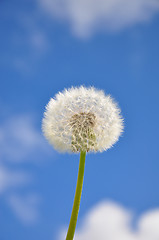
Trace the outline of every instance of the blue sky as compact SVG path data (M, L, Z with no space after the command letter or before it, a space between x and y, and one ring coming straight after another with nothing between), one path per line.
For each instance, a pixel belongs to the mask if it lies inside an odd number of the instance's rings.
M115 240L115 232L119 239L134 240L159 240L158 222L159 216L159 192L158 188L159 176L158 129L159 115L158 109L159 99L159 31L159 0L133 1L78 0L76 4L72 1L40 0L28 1L11 0L0 2L0 79L1 83L0 92L0 232L0 240L23 239L53 240L64 239L62 235L69 223L76 183L79 155L60 154L53 149L44 138L41 132L41 123L45 106L51 97L65 88L82 85L95 87L104 90L106 94L111 94L120 105L125 122L125 130L118 143L106 152L98 154L91 154L87 155L83 193L78 223L76 240L82 240L91 239L95 240L99 239L105 240L109 234L109 240ZM110 234L107 229L113 229ZM105 223L104 228L101 222ZM114 220L110 220L113 215ZM118 232L120 228L121 236Z

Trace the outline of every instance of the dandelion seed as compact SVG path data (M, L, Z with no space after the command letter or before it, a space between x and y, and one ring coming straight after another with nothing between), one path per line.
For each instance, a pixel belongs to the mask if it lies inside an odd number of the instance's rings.
M69 226L66 238L66 240L73 240L78 216L83 183L86 152L94 152L107 150L109 148L117 141L123 130L123 120L120 113L120 109L112 98L108 95L106 96L103 91L95 89L94 87L86 88L82 86L80 87L67 89L62 92L59 92L55 97L51 99L46 107L42 124L42 129L45 136L55 149L61 152L71 152L76 153L80 152L80 159L78 176L76 190L72 212Z

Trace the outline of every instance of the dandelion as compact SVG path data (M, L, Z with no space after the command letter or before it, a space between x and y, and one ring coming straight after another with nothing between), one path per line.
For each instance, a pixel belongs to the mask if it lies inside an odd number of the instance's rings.
M42 129L45 136L55 149L61 152L80 153L80 159L78 176L75 197L69 227L66 238L66 240L73 240L78 214L82 190L84 173L85 161L86 152L101 152L108 149L117 141L123 130L123 120L118 106L115 102L109 95L105 95L103 91L95 89L94 87L86 88L82 86L81 87L66 89L61 93L60 91L54 98L51 98L46 108L42 124Z

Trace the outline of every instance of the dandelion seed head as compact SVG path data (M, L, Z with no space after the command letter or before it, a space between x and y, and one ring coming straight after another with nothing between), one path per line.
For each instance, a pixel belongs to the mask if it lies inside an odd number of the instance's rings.
M105 95L103 91L95 89L94 87L86 88L82 86L80 87L66 89L62 92L60 92L54 97L56 98L51 98L46 108L42 124L42 129L45 136L55 149L61 152L79 152L83 151L92 152L100 151L101 152L109 148L117 141L123 130L123 120L119 108L113 99L109 95Z

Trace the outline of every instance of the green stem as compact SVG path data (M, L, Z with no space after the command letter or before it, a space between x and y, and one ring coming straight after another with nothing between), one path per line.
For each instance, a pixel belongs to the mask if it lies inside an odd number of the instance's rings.
M86 152L81 152L80 156L80 160L78 173L78 177L77 182L76 189L72 211L70 222L66 238L66 240L73 240L74 235L77 221L78 215L80 204L81 197L83 184L84 174L85 162Z

